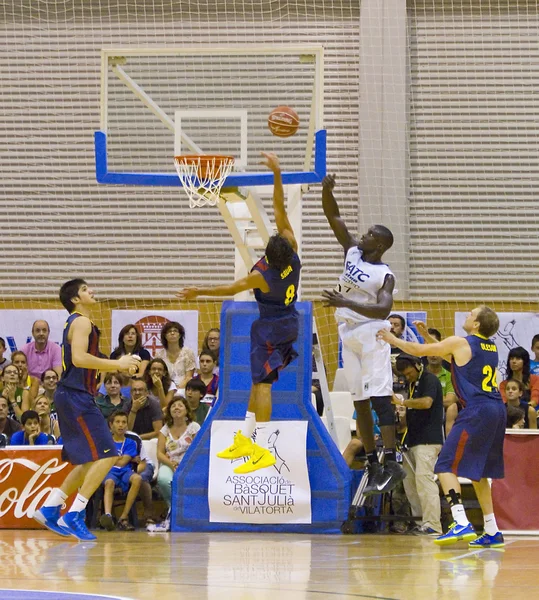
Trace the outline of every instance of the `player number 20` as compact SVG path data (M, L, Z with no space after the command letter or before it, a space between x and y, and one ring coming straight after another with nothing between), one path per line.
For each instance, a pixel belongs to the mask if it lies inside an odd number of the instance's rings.
M482 372L485 376L482 382L482 390L488 392L492 392L493 388L497 389L498 387L496 379L496 371L492 369L491 365L485 365Z
M284 302L286 306L293 302L295 295L295 285L291 284L287 289L285 294L285 298Z

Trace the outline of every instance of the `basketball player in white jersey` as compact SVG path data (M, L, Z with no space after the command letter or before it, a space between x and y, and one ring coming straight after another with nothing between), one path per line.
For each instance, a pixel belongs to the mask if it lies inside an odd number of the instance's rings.
M337 307L335 315L339 325L344 371L357 414L357 433L362 439L368 460L368 481L364 493L370 495L391 491L405 476L403 468L396 462L395 443L395 415L391 400L393 392L393 382L390 345L376 340L377 328L391 328L390 322L386 320L392 309L395 278L389 267L381 261L383 254L393 245L393 236L390 230L382 225L374 225L357 241L350 233L341 217L333 194L335 175L327 175L323 181L322 204L325 215L337 239L345 251L344 269L335 290L322 292L327 306ZM371 407L377 412L384 445L384 466L380 464L375 448L374 427Z

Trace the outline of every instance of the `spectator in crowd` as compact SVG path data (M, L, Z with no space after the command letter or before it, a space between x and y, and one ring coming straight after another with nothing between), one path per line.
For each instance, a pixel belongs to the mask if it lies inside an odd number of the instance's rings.
M32 334L34 341L27 343L20 349L26 355L28 366L28 373L33 377L39 379L44 371L48 369L52 369L60 376L62 372L62 364L61 349L59 345L49 340L50 332L49 324L44 320L36 320L32 327Z
M103 415L107 419L114 412L118 411L128 412L131 401L127 398L121 395L121 387L123 376L118 372L106 372L104 379L104 383L106 394L98 394L95 399L97 405Z
M39 420L39 416L37 412L32 410L26 410L21 417L22 429L12 434L10 444L13 445L45 445L49 444L49 436L40 431Z
M200 425L203 423L211 407L209 404L201 402L206 393L206 387L200 379L192 379L187 382L185 389L185 397L195 417L196 422Z
M14 433L21 430L23 428L19 422L8 416L9 412L9 407L8 400L4 397L0 395L0 433L6 436L8 444L11 438Z
M157 456L160 464L157 478L158 486L163 498L170 509L171 505L172 490L171 486L174 472L180 463L198 431L200 430L200 425L195 421L195 417L186 399L177 396L170 401L165 410L165 424L159 432L157 452ZM163 530L168 530L169 525L168 518L164 525Z
M407 431L404 442L406 456L403 465L407 475L403 482L405 491L411 506L413 516L422 516L422 524L417 530L418 534L437 536L442 534L441 517L440 494L434 473L435 464L443 443L443 396L442 387L438 377L425 369L420 358L402 353L397 357L396 367L406 378L409 383L409 398L405 400L394 395L393 400L394 404L406 407L406 417Z
M150 361L145 373L144 378L147 384L148 392L158 399L161 408L166 407L169 401L173 398L177 388L173 381L171 380L167 365L162 358L156 357Z
M142 339L140 333L134 324L128 324L121 329L118 338L118 345L113 351L110 356L110 359L117 359L124 355L129 354L139 356L141 360L139 364L138 371L134 375L140 378L144 373L151 359L149 351L144 348L142 344Z
M458 401L458 400L453 387L450 371L443 367L443 357L434 356L427 357L427 368L429 372L437 376L441 384L443 393L443 400L444 408L447 408ZM441 333L437 329L429 328L428 332L436 341L440 342L442 339Z
M539 375L539 334L533 335L531 349L534 355L534 359L530 363L530 373L533 375ZM0 370L2 367L0 363Z
M196 366L194 351L184 346L185 334L185 329L180 323L171 321L166 323L161 330L161 341L164 348L155 355L164 360L168 369L171 378L177 389L184 390L186 384L193 376ZM163 405L166 406L169 400Z
M406 379L396 370L396 358L401 352L398 348L391 346L391 360L393 375L393 393L400 393L406 395L408 386L407 387ZM389 316L388 319L391 325L391 331L397 338L403 338L406 328L406 324L405 320L401 315L394 313Z
M56 409L54 402L54 394L56 390L58 384L59 378L57 374L54 370L50 369L44 372L41 376L41 384L39 394L47 397L50 401L51 413L52 416L57 417Z
M145 526L152 525L156 525L153 516L152 491L151 487L156 466L147 451L139 435L131 431L127 431L125 435L130 438L136 441L137 445L138 455L131 463L136 467L136 471L141 477L141 483L139 491L139 496L143 502Z
M24 412L30 409L31 402L29 390L22 388L20 381L20 370L14 363L4 368L3 375L3 387L1 395L7 400L9 409L9 416L14 419L20 421Z
M357 460L364 463L367 459L364 449L364 445L360 436L352 437L352 438L343 452L343 457L349 467L352 467L353 462ZM378 445L381 439L381 431L379 425L379 419L375 410L371 410L373 421L373 432L376 445ZM356 412L354 411L352 419L356 420Z
M26 355L21 351L14 351L11 356L11 360L12 364L18 367L20 374L19 387L29 391L30 402L32 403L39 393L39 379L29 374Z
M100 519L100 524L109 531L115 528L112 516L112 507L115 488L119 488L123 494L127 494L123 509L117 524L118 530L132 531L136 528L128 520L129 513L138 495L141 483L141 476L133 470L131 462L139 456L136 442L131 438L126 437L128 426L128 416L126 412L119 410L109 415L108 420L112 435L118 454L118 460L105 477L104 482L104 513Z
M537 414L534 408L524 400L524 387L521 381L515 379L506 380L505 392L507 400L507 407L511 406L522 409L524 416L524 424L523 428L528 429L537 429Z
M217 397L219 376L214 373L216 362L215 354L210 350L202 350L199 356L199 367L198 372L193 378L202 380L206 387L206 394L201 401L210 405L213 406Z
M4 357L4 354L7 348L6 343L4 338L0 337L0 375L1 375L4 368L10 364L12 364L10 360Z
M57 443L61 435L57 417L51 413L51 403L47 396L41 395L36 398L34 405L34 410L38 413L39 419L40 431L49 436L53 435L55 440Z
M506 380L502 381L499 388L503 399L507 404L507 398L505 392L506 382L511 379L515 379L522 382L524 389L523 399L531 404L534 408L538 406L539 402L539 375L530 375L530 358L528 352L522 347L516 347L509 350L507 361L507 375Z
M507 428L510 429L514 428L517 429L523 429L525 424L525 413L521 408L509 405L507 405Z
M157 438L159 432L163 425L163 414L158 400L149 394L147 384L144 379L136 378L131 381L131 405L129 409L128 420L128 429L138 434L143 440Z
M216 357L216 364L219 364L220 338L220 328L211 328L206 334L204 338L202 346L202 350L209 350L213 352Z

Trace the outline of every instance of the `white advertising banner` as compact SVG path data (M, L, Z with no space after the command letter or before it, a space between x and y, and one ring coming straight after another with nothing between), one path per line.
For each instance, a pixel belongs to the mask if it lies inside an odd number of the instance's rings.
M311 494L306 455L307 421L273 421L270 425L269 448L277 460L276 465L247 474L235 474L234 469L248 459L224 460L217 457L217 453L230 445L236 432L243 426L243 421L212 421L210 448L209 483L208 489L210 516L210 522L228 523L277 524L310 524L312 520L311 511Z
M125 325L134 324L141 333L143 346L154 357L158 351L162 349L160 334L161 329L166 322L174 321L180 323L185 329L186 334L184 345L194 351L196 357L198 353L198 311L194 310L184 311L156 310L112 310L111 352L118 344L118 337L121 330Z
M27 309L15 310L8 309L4 310L0 310L0 336L6 340L7 352L3 355L7 358L11 357L11 353L19 349L28 342L33 340L31 332L33 323L37 320L44 320L48 322L50 329L50 335L49 340L56 343L61 344L63 331L68 314L66 310L62 309Z
M531 352L531 344L533 336L539 332L539 313L513 313L497 312L500 322L500 326L497 334L492 337L497 346L499 355L499 363L498 367L501 376L500 381L506 378L507 368L507 358L509 350L518 346L525 348L530 354L530 358L534 358ZM455 312L455 335L463 336L467 335L463 328L464 321L470 312Z

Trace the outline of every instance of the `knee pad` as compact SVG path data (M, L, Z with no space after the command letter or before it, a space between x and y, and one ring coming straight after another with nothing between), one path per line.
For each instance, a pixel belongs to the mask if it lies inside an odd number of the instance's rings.
M378 417L379 421L379 426L391 426L395 424L395 413L392 405L390 396L382 396L378 397L371 397L371 406L375 411Z

